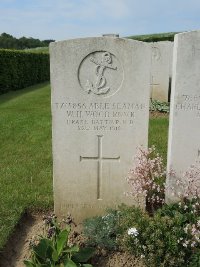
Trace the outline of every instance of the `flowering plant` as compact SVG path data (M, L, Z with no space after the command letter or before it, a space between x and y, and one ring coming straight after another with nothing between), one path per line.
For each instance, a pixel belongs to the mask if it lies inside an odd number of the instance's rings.
M150 216L139 208L122 206L120 209L120 218L118 227L119 229L118 242L120 243L120 247L134 255L142 259L146 266L156 267L160 266L167 267L195 267L199 266L196 262L200 261L200 214L190 217L190 208L193 206L188 203L188 208L186 213L184 212L184 208L177 203L170 205L165 205L159 210L155 211L154 216Z
M195 199L197 203L198 201L199 203L200 193L200 164L192 164L185 172L180 174L181 175L175 174L177 173L172 170L170 170L169 175L174 182L175 186L167 186L166 189L171 191L171 195L183 202L187 200L188 199ZM181 177L179 179L178 175L179 176Z
M141 195L143 195L146 199L146 206L147 210L151 213L156 209L164 204L164 195L165 185L164 180L165 182L166 172L164 166L162 157L155 151L155 147L153 146L148 149L138 148L138 151L133 161L133 166L130 170L126 178L131 190L128 194L134 196L138 197L138 202Z
M128 231L128 235L133 236L137 236L139 234L137 229L134 227L133 228L129 228Z
M129 195L138 196L143 195L146 199L146 210L150 216L144 213L140 214L139 218L133 214L138 213L133 207L133 211L130 216L124 216L125 219L120 222L123 229L123 234L121 237L126 248L134 254L143 258L147 266L188 266L192 267L196 266L200 266L200 165L196 164L190 166L188 170L178 176L172 169L169 174L174 182L174 186L169 187L165 185L165 178L166 174L162 159L155 151L155 147L147 149L139 148L132 167L128 174L127 180L131 189ZM177 199L177 203L169 205L165 204L165 192L166 190Z

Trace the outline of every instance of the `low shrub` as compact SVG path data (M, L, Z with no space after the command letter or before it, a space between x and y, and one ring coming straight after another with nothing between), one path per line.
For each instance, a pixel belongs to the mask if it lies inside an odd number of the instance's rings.
M134 197L143 195L147 199L146 203L151 205L150 211L147 204L145 211L138 207L128 207L124 205L120 206L118 211L111 211L105 216L102 217L95 218L87 220L86 228L90 223L93 226L88 227L86 232L88 237L90 236L90 243L102 247L107 247L107 244L114 244L114 247L128 251L138 257L142 258L147 267L200 267L200 187L199 183L200 175L200 166L192 165L186 172L182 174L182 178L176 180L176 174L171 170L169 175L174 175L174 187L170 188L175 197L178 197L179 202L169 205L164 202L165 188L165 175L164 168L161 157L155 152L155 148L151 148L147 150L140 148L133 162L133 166L130 170L127 178L130 188L129 197L134 196ZM112 218L112 220L107 220L104 223L104 218Z
M0 75L0 94L8 92L8 91L21 89L50 79L50 71L49 54L45 53L41 53L35 54L37 53L26 52L11 50L0 49L0 64L1 68Z
M199 214L196 215L194 225L190 219L191 210L186 214L183 213L178 204L168 206L166 205L160 210L156 211L153 217L144 212L138 212L138 210L134 208L124 208L123 216L121 216L120 225L121 231L118 240L122 240L120 243L123 248L136 256L141 257L146 264L146 266L157 267L163 267L167 266L172 267L200 266L194 264L197 262L200 255L199 231L200 229L198 225L199 218Z
M185 214L185 209L183 204L164 205L162 209L158 209L152 217L146 212L136 207L128 207L124 205L120 206L119 210L111 211L106 216L89 219L84 223L85 233L88 239L90 245L97 246L101 248L114 250L115 249L124 250L142 259L146 266L157 267L198 267L200 262L200 212L193 214L193 201L188 201L188 210ZM102 223L105 217L112 217L113 219L107 221L106 228L104 223ZM111 235L110 229L112 229L112 233Z
M105 249L111 250L115 250L119 247L116 240L117 236L117 229L118 225L119 215L118 211L112 210L110 210L108 214L104 216L99 216L91 218L86 219L83 223L83 232L86 238L87 238L86 243L89 246L94 246Z
M158 111L164 113L169 113L170 108L170 104L166 102L164 102L157 100L151 100L150 105L150 111Z

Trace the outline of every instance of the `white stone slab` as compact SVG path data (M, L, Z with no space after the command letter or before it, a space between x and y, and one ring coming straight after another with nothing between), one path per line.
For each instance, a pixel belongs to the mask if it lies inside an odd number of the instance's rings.
M167 165L168 173L172 168L176 173L176 177L175 180L172 176L168 175L167 182L167 187L173 187L176 179L181 179L181 173L185 172L195 161L200 159L200 31L193 31L195 32L190 32L178 34L175 36L174 51L173 72L170 119L168 149L168 167ZM169 189L167 195L167 199L169 202L174 200L172 193Z
M51 68L52 103L53 129L53 156L54 178L54 190L55 212L59 215L64 215L69 211L76 220L80 221L85 218L103 213L107 207L116 207L123 202L133 204L133 200L123 195L128 189L125 179L132 163L132 159L138 146L142 145L146 148L148 135L149 93L151 50L147 44L140 42L126 39L107 37L99 37L97 38L85 38L58 42L50 44Z
M152 49L152 54L151 75L151 82L150 86L151 94L150 94L152 99L155 100L163 101L168 102L169 84L170 79L171 75L172 64L173 52L173 42L168 41L164 41L162 42L158 42L150 43L150 45Z

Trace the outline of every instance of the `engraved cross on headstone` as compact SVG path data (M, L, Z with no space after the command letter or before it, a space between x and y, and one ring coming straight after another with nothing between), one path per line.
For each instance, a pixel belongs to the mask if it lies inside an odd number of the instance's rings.
M193 45L192 48L192 55L195 56L196 54L196 52L200 52L200 48L199 47L195 47L195 45Z
M200 149L198 149L197 154L196 163L199 164L200 164Z
M151 93L150 91L151 95L151 98L152 100L153 88L155 86L161 85L158 83L154 83L154 78L155 77L151 76L151 84L150 82L151 89Z
M97 135L98 139L98 155L93 157L86 157L80 156L80 161L87 160L93 160L97 162L97 199L100 200L101 200L101 196L102 178L102 167L103 161L120 161L120 156L115 158L116 157L103 157L102 152L102 141L103 135Z

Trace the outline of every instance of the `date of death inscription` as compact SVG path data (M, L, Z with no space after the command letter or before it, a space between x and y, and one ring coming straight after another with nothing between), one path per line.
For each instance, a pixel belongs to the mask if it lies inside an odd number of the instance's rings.
M59 113L63 118L65 122L68 126L73 127L77 130L84 131L94 130L101 131L118 131L126 128L127 127L132 127L135 125L135 121L140 118L139 114L146 112L146 108L145 104L141 103L123 103L119 102L107 103L93 103L95 102L87 103L69 102L65 102L61 103L57 102L58 103L54 103L52 108L54 112Z

